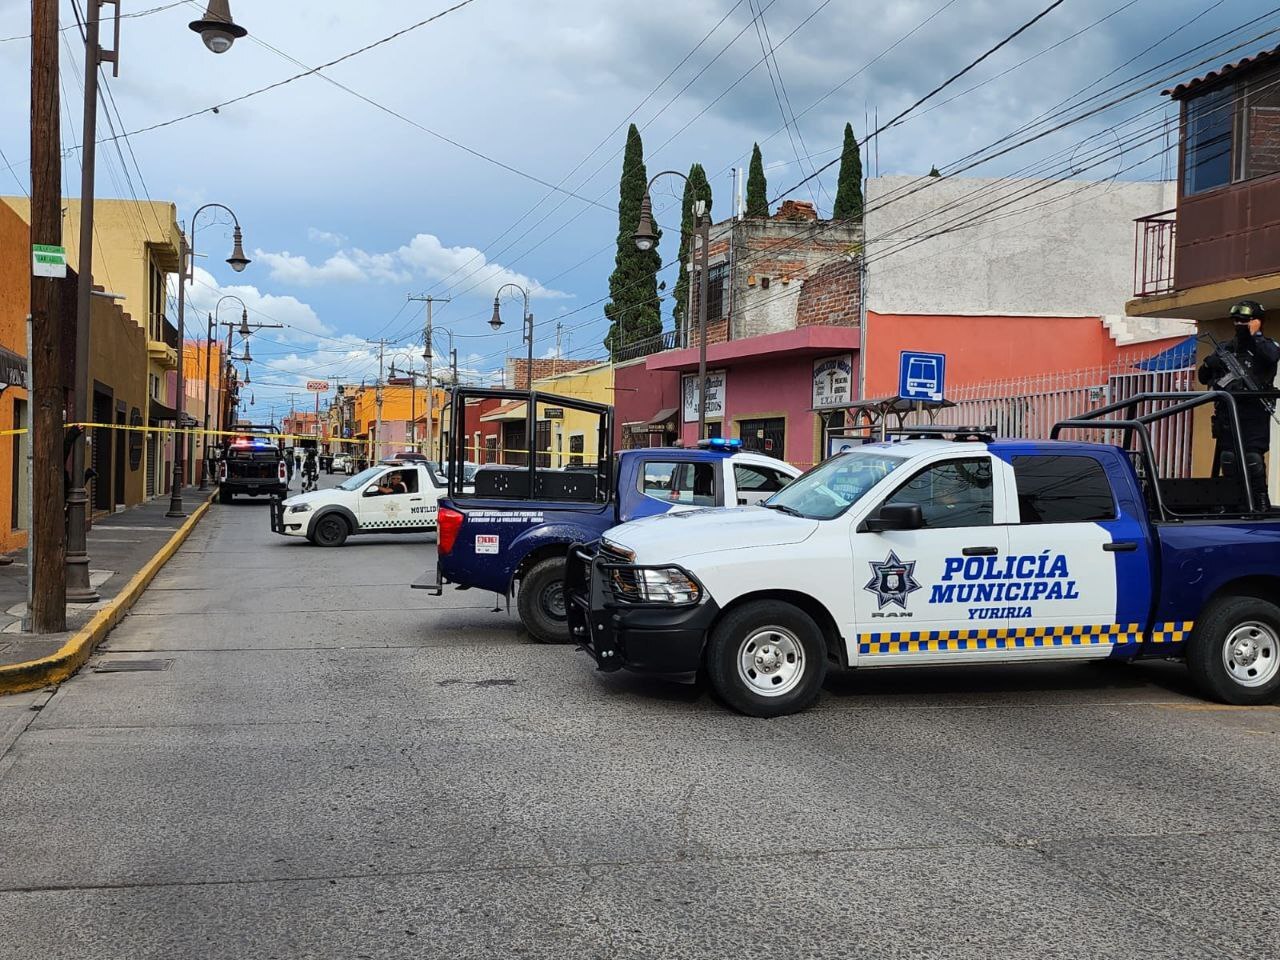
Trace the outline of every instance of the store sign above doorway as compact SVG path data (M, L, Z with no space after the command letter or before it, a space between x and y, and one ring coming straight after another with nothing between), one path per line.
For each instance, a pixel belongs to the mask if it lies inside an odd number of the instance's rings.
M65 278L67 273L66 251L64 246L45 245L37 244L32 247L33 255L32 274L37 277L56 278Z
M727 377L726 370L707 371L706 378L707 397L705 407L706 419L722 419L725 411L725 393ZM699 418L699 393L696 375L687 375L682 378L683 420L687 423L696 423Z
M852 386L853 374L852 353L815 360L813 366L812 399L813 409L819 409L848 406L852 401Z

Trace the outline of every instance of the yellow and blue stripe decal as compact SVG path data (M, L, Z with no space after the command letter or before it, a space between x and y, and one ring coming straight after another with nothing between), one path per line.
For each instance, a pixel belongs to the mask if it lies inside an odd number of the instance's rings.
M1182 644L1188 639L1193 627L1193 621L1183 621L1179 622L1166 622L1156 626L1147 639L1150 643L1163 645Z
M870 656L876 655L1074 647L1131 646L1135 648L1145 641L1169 645L1183 643L1193 626L1190 622L1160 624L1148 637L1138 624L1115 624L1101 625L896 632L888 633L864 633L859 636L858 654Z

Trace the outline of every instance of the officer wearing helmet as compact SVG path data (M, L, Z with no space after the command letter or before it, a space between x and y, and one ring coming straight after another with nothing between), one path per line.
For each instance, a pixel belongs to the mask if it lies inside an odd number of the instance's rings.
M1247 469L1252 479L1265 483L1265 464L1262 458L1268 453L1274 400L1252 395L1258 391L1272 391L1280 358L1280 344L1264 335L1265 312L1261 304L1252 300L1243 300L1231 307L1230 316L1235 328L1235 337L1205 358L1198 371L1200 383L1236 394L1236 406ZM1230 412L1220 403L1214 417L1214 436L1218 439L1214 473L1234 474L1236 469Z

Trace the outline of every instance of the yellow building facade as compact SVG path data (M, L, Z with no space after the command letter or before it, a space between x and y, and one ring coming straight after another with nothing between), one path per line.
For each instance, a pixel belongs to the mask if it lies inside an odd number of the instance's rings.
M174 321L168 320L168 277L178 272L181 238L175 205L169 202L97 199L94 206L94 229L93 272L95 285L124 299L116 301L144 331L148 356L146 403L142 419L149 427L144 444L145 496L155 496L167 490L172 467L172 430L175 399L170 395L169 376L177 367L177 333ZM71 267L79 267L80 199L63 199L63 241ZM25 197L0 197L0 201L14 210L25 222L30 223L30 200Z
M356 389L354 406L354 422L351 426L353 437L376 449L377 458L385 457L424 444L427 438L426 421L428 394L425 386L402 383L390 383L381 388L382 403L381 414L382 429L379 436L377 428L379 414L377 401L379 390L368 385ZM447 401L447 392L436 388L432 400L432 420L435 425L431 433L432 438L438 438L438 433L441 409Z
M566 407L562 411L562 416L550 419L549 448L552 467L561 467L581 462L594 463L599 448L601 423L598 416ZM535 391L607 405L613 405L614 366L610 361L533 380ZM539 410L540 418L546 410Z

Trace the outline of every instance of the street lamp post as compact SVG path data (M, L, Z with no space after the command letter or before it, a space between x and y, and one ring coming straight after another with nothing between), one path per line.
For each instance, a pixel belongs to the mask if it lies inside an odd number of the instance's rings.
M515 283L507 283L500 287L495 295L492 317L489 322L492 329L497 331L504 325L500 315L500 297L507 288L512 288L520 293L523 299L523 309L524 337L528 345L527 358L528 362L527 373L527 388L531 393L533 389L533 357L534 335L534 318L529 308L529 290Z
M242 311L242 319L238 324L230 321L222 321L220 325L228 327L228 332L225 350L225 360L229 378L234 379L235 375L234 361L238 358L232 357L233 334L239 332L246 345L246 355L248 339L252 332L263 329L274 328L283 328L283 324L275 323L268 324L256 322L251 325L247 320L247 315ZM221 429L227 429L230 424L229 417L231 404L227 403L224 408L228 416L228 420L222 422ZM246 366L246 378L249 370Z
M88 420L90 330L93 276L92 262L96 155L96 124L98 101L98 66L111 62L114 76L119 76L119 49L120 27L119 0L87 0L85 7L85 73L81 160L82 172L76 338L72 412L75 423L82 424ZM67 492L66 598L69 602L90 603L98 601L100 595L90 584L86 532L88 497L85 482L85 434L81 432L72 439L70 481ZM235 39L248 33L231 19L229 0L211 0L204 19L190 24L213 53L224 53ZM114 50L103 50L100 44L101 9L108 3L114 7Z
M176 396L177 407L175 411L176 423L180 431L185 422L184 340L185 336L185 285L194 277L195 246L198 216L207 209L219 209L230 215L234 223L233 251L226 261L236 273L242 272L250 262L243 252L241 226L235 214L229 207L219 203L207 203L196 210L191 219L191 243L187 242L185 235L180 235L179 280L178 289L178 330ZM184 476L184 456L186 444L185 440L175 443L170 502L166 517L175 518L185 517L182 501L182 488Z
M710 220L705 201L697 200L694 206L695 223L694 242L701 248L698 284L699 367L698 378L698 440L706 439L706 374L707 330L706 321L708 288ZM639 250L646 251L653 249L659 239L652 218L652 205L650 191L654 182L661 176L674 175L688 183L688 177L678 171L670 170L658 173L650 179L642 199L639 221L634 236L634 242Z

